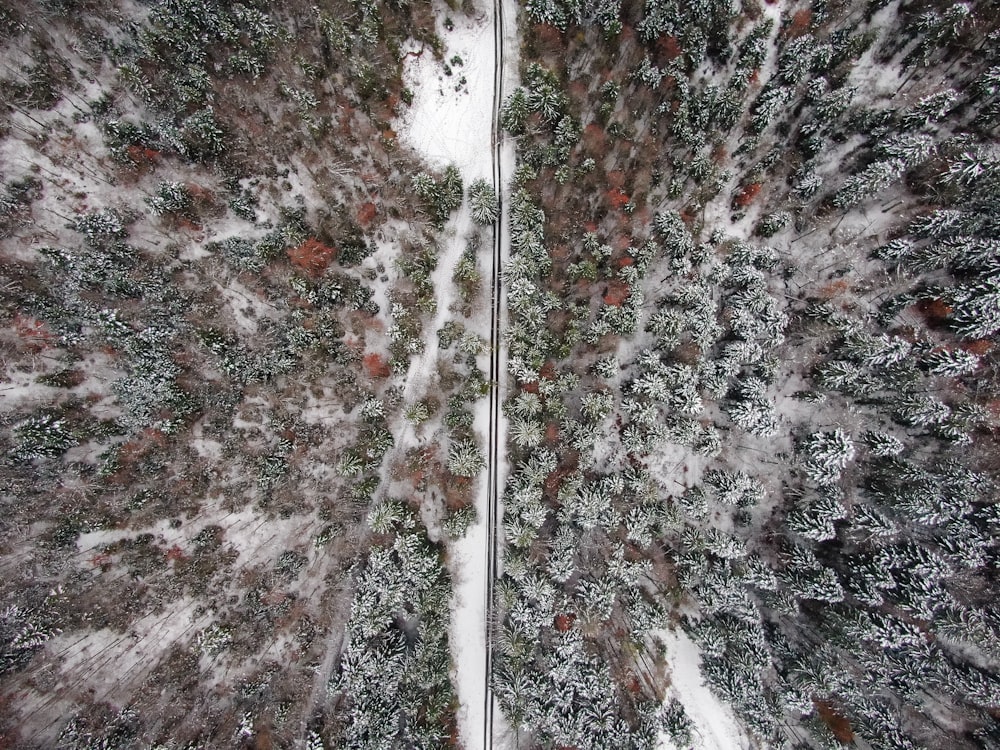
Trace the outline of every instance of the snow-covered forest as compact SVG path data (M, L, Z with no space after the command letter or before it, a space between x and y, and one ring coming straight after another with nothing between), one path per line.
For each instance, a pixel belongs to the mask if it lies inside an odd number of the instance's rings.
M0 748L525 748L670 750L1000 748L1000 452L1000 4L941 0L388 0L30 0L0 3Z

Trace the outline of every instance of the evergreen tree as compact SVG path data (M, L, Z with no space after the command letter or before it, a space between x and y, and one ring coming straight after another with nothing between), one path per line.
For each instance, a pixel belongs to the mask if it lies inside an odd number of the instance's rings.
M448 470L457 476L464 477L475 477L485 466L485 458L475 441L466 439L453 442L448 453Z
M53 458L60 456L77 442L64 420L48 413L43 413L28 418L14 425L12 431L15 444L13 455L15 459L22 461L30 461L34 459Z
M733 472L713 470L706 473L705 478L705 483L714 489L715 498L722 504L739 507L750 507L764 499L765 493L763 485L758 481L742 471Z
M501 110L501 124L505 130L515 136L523 135L529 111L526 91L519 86L506 100Z
M189 190L184 184L177 182L161 182L153 196L146 200L153 212L158 215L170 214L177 215L186 215L193 206L193 198Z
M477 223L484 226L493 224L499 216L499 202L492 186L483 179L477 179L470 186L468 191L470 207L473 219Z
M739 399L725 407L728 415L737 426L751 434L763 437L769 437L777 433L777 418L773 403L766 398L766 385L757 378L748 378L741 383L739 390Z
M804 466L807 475L811 481L819 483L834 482L838 480L841 472L853 458L855 453L854 445L849 435L839 429L831 431L813 433L802 441L800 448L805 457Z

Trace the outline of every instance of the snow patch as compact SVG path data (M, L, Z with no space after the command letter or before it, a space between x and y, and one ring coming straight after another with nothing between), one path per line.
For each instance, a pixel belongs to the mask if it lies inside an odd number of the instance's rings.
M656 635L663 641L667 662L670 666L670 677L673 690L693 725L694 750L746 750L752 746L729 707L722 703L704 684L700 671L700 654L698 648L682 630L658 631ZM673 746L665 737L660 748L667 750Z
M455 14L450 32L442 24L443 13L438 14L437 31L445 44L444 61L436 60L429 48L410 44L403 79L414 95L412 106L404 115L398 129L401 139L435 167L443 168L450 164L458 166L466 185L476 178L489 178L491 173L490 149L493 117L494 51L494 31L491 10L478 6L470 17ZM445 75L445 62L453 73ZM457 55L461 63L451 63Z

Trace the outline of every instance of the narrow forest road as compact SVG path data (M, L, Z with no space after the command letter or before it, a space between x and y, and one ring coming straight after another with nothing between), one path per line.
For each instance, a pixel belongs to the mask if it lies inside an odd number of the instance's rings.
M500 474L501 459L505 454L502 439L500 406L501 402L500 384L504 373L501 367L502 327L502 299L501 276L502 271L505 205L503 200L502 147L502 131L500 113L503 101L504 55L504 0L494 0L493 9L495 70L494 75L492 142L493 185L500 202L499 215L493 229L493 257L491 279L491 295L489 429L487 460L487 525L485 607L485 664L483 750L493 747L493 720L495 700L492 689L493 648L495 628L494 591L498 568L498 536L501 518L499 509L501 489Z
M505 390L506 356L502 345L506 311L501 284L502 267L509 252L509 222L503 209L508 202L504 181L514 172L514 142L503 139L499 114L505 93L517 85L517 0L477 0L470 13L451 15L447 27L440 18L437 30L444 44L443 59L451 61L451 74L444 72L439 60L429 55L408 57L404 63L404 80L415 96L397 128L401 141L415 150L432 167L441 171L449 165L457 166L466 187L479 178L492 184L500 202L500 217L491 230L474 225L468 198L447 222L439 242L438 268L431 274L437 305L433 322L425 325L426 350L413 359L403 398L409 403L433 388L439 347L436 331L456 315L457 288L452 280L454 268L473 235L480 232L483 241L476 264L484 282L472 315L461 320L466 328L490 344L476 362L491 384L488 396L473 404L473 430L484 451L487 465L476 481L474 505L477 518L460 538L447 541L447 563L453 586L449 635L453 679L459 704L456 717L459 740L467 750L514 748L511 732L494 701L489 678L494 650L493 587L501 568L502 538L502 489L506 475L506 428L501 411Z

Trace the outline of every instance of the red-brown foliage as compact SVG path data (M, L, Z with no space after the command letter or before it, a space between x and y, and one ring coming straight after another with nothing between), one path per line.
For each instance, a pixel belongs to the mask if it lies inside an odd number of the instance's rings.
M680 57L683 52L682 48L676 36L664 35L657 40L656 46L659 53L668 61L670 61Z
M372 202L367 202L362 204L358 211L357 218L358 223L363 227L368 227L377 215L378 211L377 206Z
M141 167L154 166L159 163L162 154L157 150L143 147L136 145L127 147L126 152L127 156L136 166Z
M568 84L568 92L571 98L577 101L585 101L588 95L590 84L590 80L579 79L575 79Z
M733 201L734 205L738 207L747 207L757 198L762 188L762 183L756 182L744 185Z
M548 474L543 483L543 492L547 498L557 501L559 491L566 477L569 475L570 471L562 468L557 468Z
M470 506L472 501L472 480L467 477L459 477L444 469L439 473L438 483L444 495L445 506L448 510L453 512Z
M562 48L562 35L558 28L552 25L543 23L540 23L533 26L535 35L539 43L547 47L551 47Z
M812 19L812 13L810 9L802 9L795 13L790 23L785 32L787 38L793 38L801 36L808 32Z
M573 613L567 613L565 614L558 614L554 619L554 627L561 632L565 632L571 629L572 626L577 616Z
M926 322L929 326L938 327L945 325L949 316L953 313L953 308L940 298L936 298L932 300L922 300L916 304L916 308L924 318Z
M618 234L612 240L611 245L616 251L622 252L630 248L632 244L632 238L623 234Z
M650 207L642 203L632 215L632 221L634 226L643 227L648 226L652 219L652 215Z
M558 502L558 493L565 477L565 474L556 469L547 476L543 482L543 491L545 497Z
M962 348L971 353L979 356L983 356L993 349L993 342L983 339L965 343Z
M615 188L607 191L607 196L612 208L618 209L622 209L630 200L629 196L620 189Z
M211 190L195 183L188 182L184 184L189 193L196 202L207 205L213 204L215 200L215 195Z
M53 335L46 327L44 322L17 313L14 318L14 325L17 336L23 343L26 349L33 352L40 352L49 346Z
M849 290L849 284L844 278L830 282L819 289L818 295L821 299L830 300L841 295Z
M602 155L607 152L608 140L606 132L598 123L590 123L584 129L582 136L583 145L587 152L596 156Z
M178 227L196 234L202 231L202 227L198 224L184 217L178 217L176 223Z
M313 276L320 276L336 255L336 250L323 244L314 238L310 238L301 244L287 251L288 256L293 265L303 269Z
M372 352L364 356L363 361L363 365L367 374L371 377L376 378L387 378L391 373L391 369L382 356L377 353Z
M630 288L628 284L619 279L613 279L608 283L608 287L603 297L604 304L616 306L621 306L628 296L630 292Z
M642 685L637 675L630 673L630 677L628 680L626 689L633 695L639 695L642 691Z
M118 452L118 461L121 469L110 477L111 481L118 483L123 483L131 481L127 470L135 466L149 455L153 454L167 445L167 437L165 433L155 428L146 428L132 439L120 445Z
M568 245L560 243L551 246L550 251L550 255L554 261L567 261L573 256L573 249Z
M819 717L827 726L838 741L843 744L851 744L854 740L854 734L849 720L836 711L835 707L829 701L814 699L813 702L816 707Z

